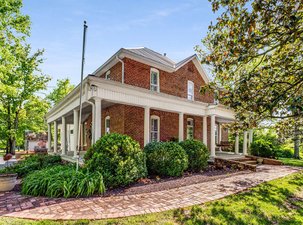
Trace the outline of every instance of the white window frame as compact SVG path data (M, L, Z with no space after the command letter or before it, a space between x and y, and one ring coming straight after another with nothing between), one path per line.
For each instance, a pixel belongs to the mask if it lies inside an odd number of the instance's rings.
M215 143L218 144L219 144L219 125L217 124L215 124Z
M155 69L156 68L151 68L150 71L150 90L153 91L160 92L160 82L159 77L160 75L159 70ZM153 73L156 73L157 75L157 84L153 84L152 81L153 81L152 77ZM156 87L156 90L153 89Z
M194 101L194 82L189 80L188 79L187 86L187 99L193 101ZM192 86L192 94L190 91L190 86Z
M108 70L105 75L105 79L108 80L110 80L111 71L109 70Z
M187 118L186 129L186 138L189 139L194 139L194 119L192 118ZM188 136L190 135L189 130L189 128L192 128L192 137ZM191 122L192 124L190 125L187 123Z
M106 134L110 134L110 116L106 116L104 122L105 131L104 129L105 133ZM109 127L107 127L107 121L109 121Z
M150 141L153 142L155 141L158 142L160 141L160 117L155 115L152 115L150 118ZM158 131L153 131L153 126L152 128L153 124L153 120L157 120L158 122ZM153 133L157 133L157 140L153 140Z

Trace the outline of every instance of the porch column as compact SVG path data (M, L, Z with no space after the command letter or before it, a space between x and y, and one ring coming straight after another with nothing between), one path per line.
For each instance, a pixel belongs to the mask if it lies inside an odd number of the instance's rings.
M215 141L215 117L216 117L215 115L211 115L211 155L209 156L214 157L215 157L215 146L216 148Z
M221 145L222 137L222 128L220 123L218 123L218 143ZM219 151L223 151L222 150L220 145L219 150Z
M95 142L98 141L98 140L101 136L101 129L102 113L102 108L101 101L103 101L99 98L95 98Z
M179 141L183 141L184 139L184 115L183 113L179 113L179 132L178 137L179 135Z
M248 143L249 149L251 144L252 144L253 140L253 129L250 129L248 134L249 136L248 141Z
M144 146L146 146L150 141L150 109L149 107L145 107L144 110Z
M207 116L203 116L203 142L207 147Z
M238 133L236 133L235 140L235 154L239 154L239 137Z
M57 121L54 121L54 153L57 153L58 139L58 126Z
M243 154L246 155L247 155L247 131L244 131L243 134L244 134L243 143Z
M70 149L73 151L74 151L74 157L78 156L77 155L78 143L78 138L79 122L79 111L76 109L74 109L73 112L73 131L74 149Z
M51 124L49 123L47 124L48 128L48 145L47 143L48 152L51 152Z
M66 121L65 117L62 117L62 121L61 136L61 148L62 152L61 153L62 155L66 155Z

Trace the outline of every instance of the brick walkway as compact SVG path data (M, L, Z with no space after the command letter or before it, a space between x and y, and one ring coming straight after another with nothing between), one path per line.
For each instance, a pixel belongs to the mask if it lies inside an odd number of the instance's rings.
M53 220L82 219L92 219L115 218L157 212L189 206L203 203L214 200L239 192L263 182L279 178L295 172L300 171L300 169L286 166L267 166L263 165L259 167L257 172L237 175L221 179L163 191L125 196L96 197L79 199L56 199L36 197L30 197L22 196L15 192L0 193L0 215L4 216L34 219L49 219Z

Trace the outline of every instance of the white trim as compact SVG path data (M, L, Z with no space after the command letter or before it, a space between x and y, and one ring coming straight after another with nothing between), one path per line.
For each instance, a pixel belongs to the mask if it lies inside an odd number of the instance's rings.
M110 80L111 71L109 70L108 70L105 75L105 79Z
M150 141L152 141L152 132L156 132L152 130L153 127L152 120L157 120L158 126L158 131L156 131L157 133L157 142L160 141L160 117L155 115L151 115L150 118Z
M191 101L194 101L194 82L190 80L188 80L187 85L187 99ZM192 93L190 93L190 86L192 86Z
M105 130L104 129L105 133L105 134L109 134L110 132L110 125L107 132L107 121L108 119L110 124L110 116L106 116L104 120L104 124Z
M159 70L155 69L156 68L151 68L150 71L150 89L151 91L155 91L156 90L152 90L152 87L156 87L157 90L156 91L156 92L160 92L160 74ZM157 85L153 84L152 82L153 78L152 80L152 74L155 73L157 74Z

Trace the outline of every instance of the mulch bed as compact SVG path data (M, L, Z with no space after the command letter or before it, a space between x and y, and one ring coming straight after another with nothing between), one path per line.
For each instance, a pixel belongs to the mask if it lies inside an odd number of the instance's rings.
M107 190L104 196L109 196L118 195L122 196L126 195L130 195L160 191L196 184L215 180L247 173L251 173L253 172L248 170L242 171L234 170L226 168L225 170L221 169L220 170L216 169L212 166L208 166L207 170L197 173L186 173L181 177L172 178L172 177L163 178L157 177L147 177L149 178L139 180L138 182L126 187Z

